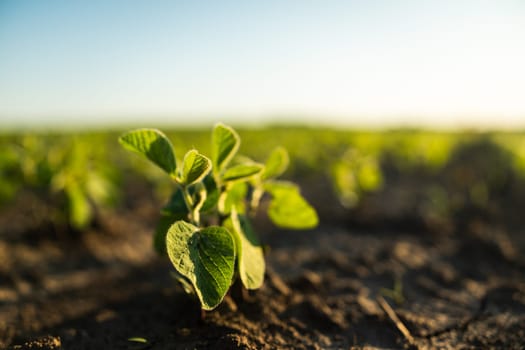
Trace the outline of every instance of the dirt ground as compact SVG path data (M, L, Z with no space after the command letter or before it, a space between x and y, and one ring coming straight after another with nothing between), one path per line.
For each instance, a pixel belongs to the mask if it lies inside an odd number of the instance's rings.
M417 210L418 194L409 178L402 181L394 181L377 193L367 197L354 211L338 207L326 183L303 184L305 194L319 210L322 223L316 230L301 232L276 230L262 217L255 224L267 248L268 273L262 289L244 295L235 286L219 308L202 316L198 303L184 292L170 274L172 267L168 261L155 255L151 247L151 237L159 209L147 187L129 190L137 195L128 199L126 208L102 215L93 227L83 232L75 232L54 226L46 217L52 209L31 193L19 194L16 202L0 212L0 348L25 349L346 349L354 348L405 349L524 349L525 343L525 226L520 226L521 218L508 225L485 215L465 215L446 218L422 217Z

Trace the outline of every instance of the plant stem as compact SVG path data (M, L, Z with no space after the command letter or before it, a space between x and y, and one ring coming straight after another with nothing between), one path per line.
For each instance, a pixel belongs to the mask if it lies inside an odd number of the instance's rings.
M217 204L217 208L220 215L223 215L225 212L226 208L226 204L227 190L225 189L221 189Z
M251 216L255 216L255 214L260 203L260 201L264 193L264 190L259 186L255 188L254 188L251 199L250 204L250 214Z
M194 224L198 226L199 225L200 217L198 210L195 210L193 200L188 190L187 186L181 186L181 188L183 195L184 200L189 213L190 219L190 221Z

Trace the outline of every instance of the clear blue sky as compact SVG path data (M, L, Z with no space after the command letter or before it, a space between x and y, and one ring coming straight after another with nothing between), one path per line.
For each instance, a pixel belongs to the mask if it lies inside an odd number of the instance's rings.
M148 119L178 124L205 123L221 120L235 122L286 120L366 126L414 125L419 126L525 126L525 0L456 0L426 1L422 0L302 1L271 0L261 1L152 1L0 0L0 127L29 124L40 126L63 123L120 123Z

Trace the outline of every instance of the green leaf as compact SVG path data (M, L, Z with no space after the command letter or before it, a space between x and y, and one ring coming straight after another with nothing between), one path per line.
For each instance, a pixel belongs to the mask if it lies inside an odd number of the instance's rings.
M264 168L264 166L260 164L255 163L253 164L240 164L232 167L226 170L222 178L222 180L225 182L243 180L245 180L249 178L262 172Z
M184 221L177 221L169 229L166 239L166 243L168 255L176 270L191 282L199 298L202 308L206 310L212 310L221 302L231 285L235 267L235 245L231 234L224 227L212 226L201 229Z
M289 162L289 158L288 153L285 148L281 147L276 147L272 152L268 158L265 164L265 168L261 176L263 180L280 176L288 168Z
M72 185L67 186L65 190L67 195L69 208L69 218L71 223L75 228L80 229L85 228L89 223L91 219L92 215L92 211L91 206L88 199L82 190L76 185L72 183Z
M360 188L364 191L373 191L377 189L381 186L382 182L382 174L379 165L374 161L362 162L364 163L357 169L357 177L359 184Z
M206 212L212 210L216 206L219 199L220 194L214 179L209 173L204 179L203 182L206 189L207 196L205 201L201 209L201 212Z
M186 153L183 162L182 182L186 184L186 185L190 185L200 181L210 172L212 167L211 160L201 154L196 150L191 150Z
M86 192L90 199L94 200L94 203L98 205L110 203L115 199L117 191L114 184L106 177L99 173L93 171L86 174L85 187Z
M293 192L299 193L300 191L299 187L295 184L291 182L287 181L266 181L263 185L264 190L270 193L274 197L283 196Z
M215 173L218 173L223 170L236 154L240 145L240 138L234 129L219 122L214 128L212 135L212 160Z
M229 186L227 191L224 206L224 214L229 214L234 206L238 212L244 213L245 209L245 202L248 190L247 183L243 182L236 182Z
M344 207L348 208L352 208L358 203L359 199L359 192L358 185L355 174L349 163L345 162L338 162L333 166L332 173L332 181L339 200Z
M155 129L138 129L126 133L119 137L119 141L123 147L140 154L144 156L171 175L175 175L176 163L173 147L167 137L161 132Z
M302 196L299 191L298 187L288 182L271 182L265 186L273 197L269 205L268 214L273 223L280 227L292 229L303 229L312 228L318 225L318 217L315 210Z
M237 254L237 264L240 277L243 284L247 289L257 289L261 287L264 281L265 265L263 250L260 243L257 238L255 233L250 224L248 218L242 215L238 215L233 209L231 216L225 223L227 227L231 226L231 231L235 237Z

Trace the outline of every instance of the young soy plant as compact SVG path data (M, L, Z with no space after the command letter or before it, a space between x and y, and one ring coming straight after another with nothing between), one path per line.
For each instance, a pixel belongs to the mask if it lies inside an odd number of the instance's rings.
M235 280L239 278L246 289L258 289L263 283L265 268L263 250L250 222L254 216L265 193L270 195L268 214L271 221L279 227L293 229L305 229L315 227L319 221L316 212L301 195L298 187L291 182L275 180L287 169L289 159L286 149L279 147L273 150L264 164L258 163L246 157L236 155L240 145L240 138L233 128L217 123L212 132L212 149L210 158L193 149L188 151L180 162L176 160L174 149L168 138L156 129L138 129L123 134L118 140L125 148L143 155L167 173L176 185L175 191L162 211L162 216L154 237L155 248L161 253L167 253L185 290L197 294L203 310L211 310L219 305Z
M0 205L3 201L12 200L16 194L17 190L29 191L42 199L51 209L52 214L46 214L46 218L58 227L68 224L76 230L83 230L97 220L100 209L114 205L118 198L117 184L119 176L117 169L111 165L103 140L94 135L73 136L26 134L12 139L10 142L1 145L3 152L0 158ZM36 211L35 216L42 215Z

